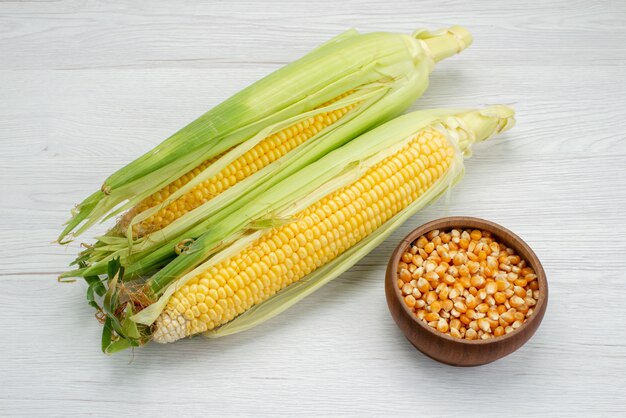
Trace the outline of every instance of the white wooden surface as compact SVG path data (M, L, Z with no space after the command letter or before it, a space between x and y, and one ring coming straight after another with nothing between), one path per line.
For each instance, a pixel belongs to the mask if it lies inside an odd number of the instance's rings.
M0 1L0 262L0 416L313 415L609 416L626 413L626 124L626 3L619 1L430 2L365 0L351 1L319 0L313 5L291 1L200 2L159 0L147 2L79 1ZM431 87L415 108L511 103L518 111L518 127L497 141L477 147L467 166L467 175L448 202L439 202L416 216L382 246L340 278L283 315L254 330L217 341L194 339L167 346L153 345L109 358L99 351L100 328L84 300L84 284L60 285L55 280L77 250L51 245L71 206L100 185L103 178L224 98L346 28L409 32L421 26L434 28L455 23L466 25L475 35L475 44L461 56L442 62L432 76ZM411 228L433 218L453 214L479 216L502 223L526 239L535 249L548 273L551 295L545 320L533 340L511 356L481 368L458 369L435 363L413 349L392 322L384 300L382 271L395 243Z

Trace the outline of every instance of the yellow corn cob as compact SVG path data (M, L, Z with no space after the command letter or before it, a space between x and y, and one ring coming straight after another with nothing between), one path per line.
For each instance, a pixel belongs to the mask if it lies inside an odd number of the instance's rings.
M209 330L224 324L335 258L363 239L415 200L446 172L454 157L454 149L440 132L431 128L426 128L418 133L404 148L373 166L359 180L329 195L296 215L297 221L271 230L239 254L212 267L194 277L172 295L166 307L157 320L153 340L164 343Z
M128 227L134 216L146 210L162 203L174 193L186 184L220 158L224 154L220 154L205 161L179 178L143 200L130 210L124 214L118 225L122 233ZM153 215L146 220L132 227L133 237L139 237L145 235L150 232L150 223L153 222L156 215ZM163 217L164 215L169 218L165 213L165 209L169 208L173 204L159 211L158 215Z
M183 195L144 220L132 226L133 238L141 237L163 228L190 211L198 207L219 194L278 159L308 140L343 117L359 103L354 103L342 108L318 114L269 136L234 161L214 176L205 180ZM123 232L134 216L161 203L218 159L221 155L204 162L178 179L145 199L123 216L119 226ZM347 92L320 106L327 106L352 93Z

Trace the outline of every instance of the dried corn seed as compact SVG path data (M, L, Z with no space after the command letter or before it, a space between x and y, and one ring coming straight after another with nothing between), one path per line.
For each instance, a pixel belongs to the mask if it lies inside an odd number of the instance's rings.
M445 231L433 230L418 238L402 255L398 267L397 287L401 290L406 306L414 312L417 317L425 321L434 328L458 338L474 339L479 338L484 339L503 335L519 327L531 315L539 297L539 288L535 273L512 249L494 240L490 233L477 230L455 230Z
M465 305L466 305L468 309L473 309L478 305L478 301L474 296L470 294L465 299Z
M448 274L447 274L442 278L443 282L449 285L453 285L456 281L456 280L452 275Z
M500 315L496 310L489 310L487 313L487 317L492 320L496 321L499 319Z
M431 230L425 235L428 240L433 240L433 238L439 235L439 230Z
M459 301L454 303L454 308L457 312L461 313L465 313L467 310L465 303Z
M422 267L422 265L424 262L423 258L418 254L414 254L416 255L413 255L411 262L413 264L417 267Z
M423 293L427 292L430 288L430 285L427 280L421 277L418 279L417 286L418 290Z
M514 291L515 295L522 298L526 296L526 292L523 287L518 286L514 286Z
M497 292L494 294L494 298L497 304L503 304L506 300L506 296L501 292Z
M472 285L473 286L477 288L481 288L485 286L486 282L485 278L481 276L477 276L477 275L471 277L470 282Z
M509 300L511 306L516 308L523 305L524 303L524 299L516 295L513 295Z
M435 301L431 303L429 307L431 312L438 313L442 309L441 304L439 301L435 300Z
M490 324L487 319L483 318L479 319L478 318L477 323L479 328L486 332L490 330Z
M510 287L510 284L504 279L496 279L497 290L499 291L503 291Z
M438 320L437 327L436 327L438 331L445 333L446 332L449 330L449 325L447 321L444 319L442 318Z
M455 338L461 338L463 337L459 330L456 328L452 328L454 327L450 328L450 335Z
M419 267L412 272L412 277L414 280L418 279L424 274L424 270L423 267Z
M482 313L486 313L489 309L489 305L485 303L482 303L476 306L476 311Z
M504 313L500 315L500 319L504 321L508 324L514 322L515 318L513 314L507 311L507 312Z
M514 286L525 287L528 283L528 281L525 279L518 279L514 280Z
M426 302L428 305L432 304L436 299L437 301L437 295L435 291L429 291L426 295L426 299L425 297ZM522 301L523 303L523 300Z
M447 289L447 285L444 283L439 283L435 289L435 292L438 294L440 294L442 290Z
M429 322L433 321L437 321L440 318L438 313L430 312L425 315L424 319Z

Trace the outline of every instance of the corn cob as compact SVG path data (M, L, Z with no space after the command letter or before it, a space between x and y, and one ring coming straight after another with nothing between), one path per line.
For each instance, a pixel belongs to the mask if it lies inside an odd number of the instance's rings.
M314 192L306 194L299 200L277 202L291 222L271 229L255 232L229 249L217 254L179 279L170 283L155 311L161 310L153 327L152 340L165 343L202 332L219 336L239 331L270 317L302 297L307 291L306 286L314 286L331 279L350 266L387 236L409 216L441 194L462 176L462 155L469 155L470 145L513 126L513 111L505 107L493 107L478 111L436 111L416 112L396 119L364 135L302 170L267 192L272 197L277 190L290 189L298 182L326 167L331 178L321 175L320 182L312 182ZM155 320L150 307L131 318L138 323L149 324ZM274 302L275 311L259 310L267 302ZM299 293L285 291L302 283ZM251 207L243 212L255 212Z
M361 35L354 31L349 31L331 40L304 57L282 68L250 86L205 114L178 132L151 151L109 176L99 191L91 195L78 206L59 239L63 240L69 233L79 234L99 220L110 217L134 206L145 198L179 178L205 161L249 139L265 129L303 114L347 92L384 81L391 90L399 85L407 85L409 97L396 99L403 104L393 110L396 115L426 89L428 73L434 62L458 52L471 43L471 36L464 28L454 27L447 30L436 32L418 31L412 36L384 33ZM420 79L419 83L410 85L415 76Z
M303 58L260 81L217 107L142 157L109 178L103 190L82 203L60 238L76 228L76 235L101 218L107 218L129 208L116 229L80 255L76 263L85 267L61 275L66 277L104 274L110 260L118 258L129 275L143 275L163 265L175 255L174 248L182 240L195 238L210 225L253 199L260 193L368 129L398 114L422 94L428 83L428 75L434 63L463 49L471 43L471 37L462 27L435 32L418 31L411 36L383 33L359 35L352 32L342 35ZM271 115L266 113L270 90L284 108ZM213 115L218 121L229 120L239 129L233 131L230 125L221 124L222 132L213 125L208 115ZM223 108L245 109L244 116L235 111L225 114ZM254 119L257 114L257 120L241 127L241 120ZM350 57L349 62L337 60L338 56ZM247 104L236 106L244 97Z
M170 342L186 336L211 330L228 322L251 307L265 300L287 286L301 279L316 268L334 259L375 230L421 195L449 168L454 156L454 148L441 133L433 129L425 129L417 134L403 149L374 166L359 180L312 205L295 216L298 221L272 230L239 254L197 275L172 296L165 311L158 319L154 340L160 342Z
M167 205L146 219L132 226L133 238L137 238L161 229L190 211L268 165L311 138L343 117L359 103L353 103L344 107L334 110L317 114L267 137L250 150L242 155L214 176L198 184L182 196ZM127 213L119 226L122 231L126 229L134 216L148 209L159 205L165 201L179 189L217 160L219 155L204 162L172 183L145 199ZM350 91L320 106L327 106L349 95Z

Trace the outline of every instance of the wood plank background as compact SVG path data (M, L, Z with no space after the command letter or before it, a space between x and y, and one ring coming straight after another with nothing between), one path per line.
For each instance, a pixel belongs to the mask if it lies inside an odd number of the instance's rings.
M267 1L0 1L0 238L4 251L0 251L0 416L75 416L296 415L567 416L604 416L626 414L626 298L626 3L619 1L536 1L430 2L369 0ZM441 63L432 75L430 89L414 108L511 104L518 110L518 126L501 138L477 147L467 166L467 174L448 201L440 201L411 219L390 239L343 276L287 312L256 329L220 340L192 339L168 346L153 345L109 358L99 351L99 327L84 300L84 284L60 285L55 280L77 249L51 245L73 204L100 185L106 175L148 149L198 115L245 86L347 28L409 32L419 27L436 28L452 24L464 24L474 33L475 44L461 55ZM444 215L476 215L508 226L532 245L547 271L552 298L541 328L526 346L503 360L478 368L460 369L441 365L416 352L395 327L386 307L383 289L383 269L395 243L414 226Z

